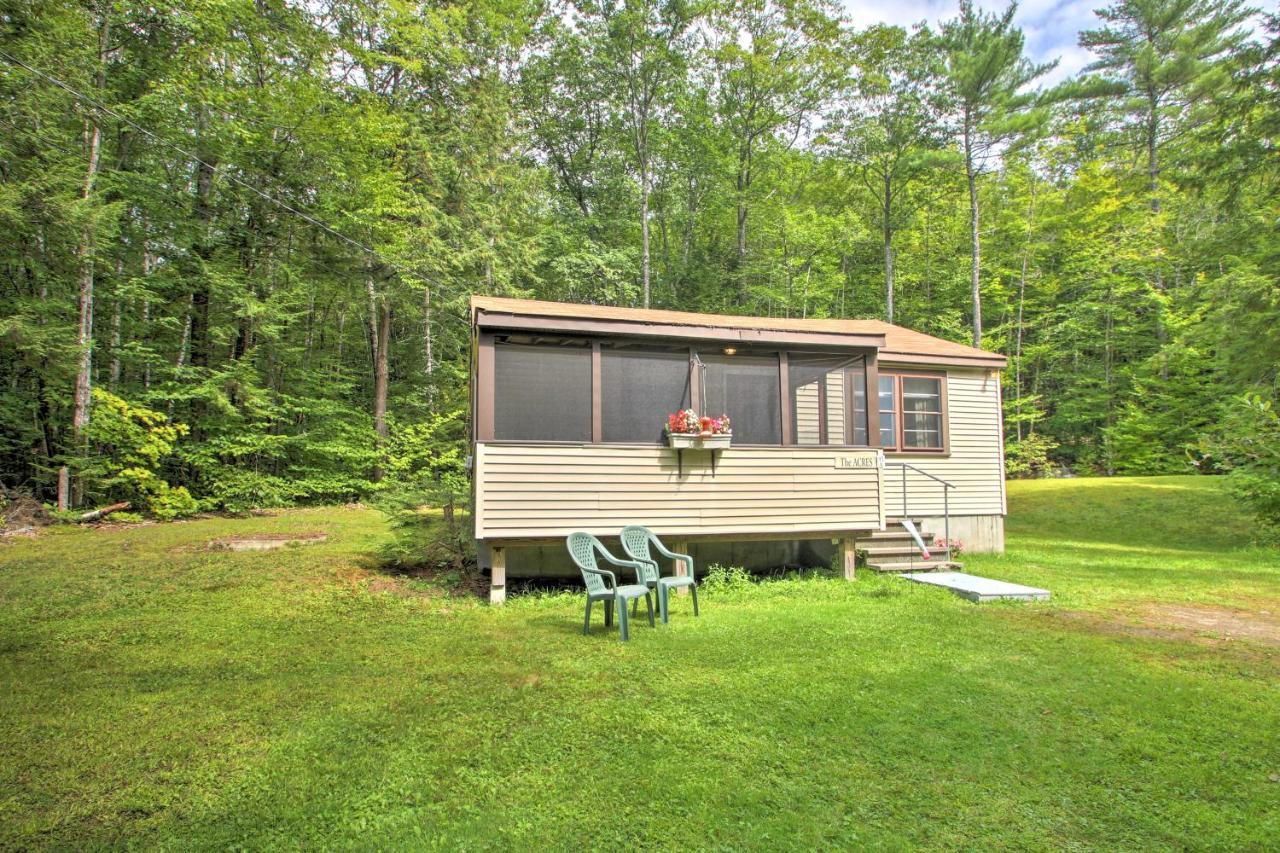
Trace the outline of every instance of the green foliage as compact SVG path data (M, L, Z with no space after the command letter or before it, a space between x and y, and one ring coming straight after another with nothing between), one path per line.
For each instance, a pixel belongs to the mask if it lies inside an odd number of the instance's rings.
M1052 462L1050 456L1058 444L1045 434L1029 433L1021 439L1011 439L1005 441L1005 473L1008 478L1013 479L1035 478L1049 476L1052 471Z
M166 514L188 509L181 488L207 510L381 499L453 509L466 502L467 296L481 293L790 317L885 317L930 334L983 344L1012 358L1003 380L1012 471L1031 474L1045 459L1083 473L1214 470L1195 448L1225 427L1224 401L1275 385L1280 328L1280 160L1280 17L1255 15L1235 0L1115 0L1081 39L1099 58L1085 73L1046 93L1011 8L992 12L966 2L940 26L857 28L830 0L755 0L745 3L511 2L429 7L384 2L177 4L14 3L0 20L0 203L0 483L52 503L61 464L70 463L81 503L126 493ZM82 369L79 300L86 274L94 283L87 382L167 421L150 423L101 403L90 410L89 436L76 434L73 392ZM100 169L87 184L86 120L100 128ZM89 93L108 109L86 107L70 90Z
M144 508L152 515L164 521L195 514L199 507L185 486L171 486L161 475L160 468L174 453L177 442L190 431L185 424L171 422L168 417L156 411L129 402L101 389L93 389L94 415L85 433L93 454L80 465L93 491L111 499L124 498Z
M699 581L699 589L710 595L716 595L722 593L742 592L751 588L756 582L751 572L742 567L728 567L718 564L708 566L706 575Z
M389 517L394 539L383 551L384 562L398 570L444 574L462 584L474 586L479 578L472 527L462 520L460 509L468 503L470 484L465 468L465 419L460 411L430 417L423 422L393 428L387 451L387 485L379 494L378 505Z
M1254 512L1260 521L1275 533L1280 533L1280 415L1274 401L1255 392L1246 394L1230 403L1222 432L1213 440L1206 442L1208 455L1229 471L1228 481L1237 497Z

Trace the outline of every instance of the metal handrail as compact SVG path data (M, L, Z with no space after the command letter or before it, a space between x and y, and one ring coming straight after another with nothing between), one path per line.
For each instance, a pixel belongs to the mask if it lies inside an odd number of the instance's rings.
M908 468L929 478L940 484L943 489L944 513L944 538L946 542L946 553L947 561L951 562L951 539L949 531L949 491L957 486L939 477L908 463L902 462L885 462L885 467L899 467L902 472L901 480L902 492L902 518L909 519L906 476Z

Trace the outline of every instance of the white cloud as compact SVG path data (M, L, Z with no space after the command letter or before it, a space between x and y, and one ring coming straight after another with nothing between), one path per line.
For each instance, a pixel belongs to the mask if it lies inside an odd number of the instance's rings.
M1038 62L1059 61L1058 67L1041 79L1044 85L1052 85L1079 71L1093 59L1093 54L1078 45L1079 31L1099 25L1093 9L1100 4L1099 0L1025 0L1019 7L1014 20L1024 31L1028 56ZM924 20L934 25L955 16L959 5L953 0L845 0L845 11L850 20L861 28L876 23L887 23L906 27ZM1000 11L1007 8L1007 3L996 0L977 0L978 7L991 11Z

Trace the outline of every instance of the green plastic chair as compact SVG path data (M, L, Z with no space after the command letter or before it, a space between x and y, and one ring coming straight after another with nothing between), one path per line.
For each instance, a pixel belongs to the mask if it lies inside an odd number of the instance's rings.
M649 588L656 589L662 622L668 623L670 589L685 587L691 588L695 616L699 615L696 581L694 577L694 564L691 556L670 551L652 531L642 526L634 525L623 528L621 539L624 552L633 560L645 566L644 573L637 578ZM656 561L651 555L650 547L663 557L683 561L687 567L687 575L662 576Z
M581 571L587 594L583 634L589 634L591 612L594 602L603 600L605 607L605 625L610 627L615 608L618 612L621 640L629 641L629 625L627 613L627 601L635 599L637 607L640 596L645 599L650 627L655 626L652 602L648 586L641 580L641 575L648 567L639 561L625 560L613 556L595 536L582 532L574 532L567 537L566 543L571 558ZM596 559L597 555L616 566L632 568L637 573L637 584L619 586L615 572L599 568Z

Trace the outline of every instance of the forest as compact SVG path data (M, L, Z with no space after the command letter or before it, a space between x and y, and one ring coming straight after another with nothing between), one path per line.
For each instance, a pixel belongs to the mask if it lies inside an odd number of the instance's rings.
M1264 518L1280 519L1280 19L1233 0L1112 0L1079 39L1096 60L1062 81L1030 57L1012 8L992 13L963 0L941 25L854 27L839 5L821 0L307 0L0 0L0 485L69 510L121 499L160 519L213 510L370 500L400 491L439 504L465 499L469 295L482 294L770 316L879 318L1008 355L1004 394L1008 475L1223 473Z

